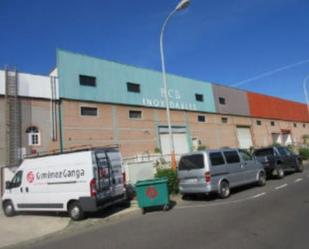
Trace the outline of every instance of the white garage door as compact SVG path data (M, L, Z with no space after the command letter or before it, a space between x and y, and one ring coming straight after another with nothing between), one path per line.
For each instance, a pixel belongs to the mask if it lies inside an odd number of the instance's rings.
M189 147L186 133L179 133L177 134L173 134L174 143L175 153L178 154L188 153L189 151ZM165 154L170 154L170 149L169 134L160 134L160 138L162 154L167 155Z
M287 145L292 144L292 139L291 134L282 134L282 141L283 145Z
M239 143L239 147L242 148L248 149L249 148L253 145L252 140L251 132L249 127L237 127L237 135Z

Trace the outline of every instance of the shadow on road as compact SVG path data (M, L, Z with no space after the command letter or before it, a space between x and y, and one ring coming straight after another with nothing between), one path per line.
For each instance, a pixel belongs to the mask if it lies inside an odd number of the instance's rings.
M163 206L161 206L149 207L145 209L145 213L144 211L143 214L148 213L162 211L168 211L174 208L177 204L177 202L173 200L170 200L170 202L167 208L166 208Z
M105 218L113 215L117 213L127 209L130 208L131 204L121 205L120 204L116 206L111 206L101 210L97 212L90 213L86 213L85 217L86 219L90 219ZM70 218L66 212L51 212L38 211L34 212L18 212L17 215L30 216L35 216L40 217L38 216L49 217L53 217Z

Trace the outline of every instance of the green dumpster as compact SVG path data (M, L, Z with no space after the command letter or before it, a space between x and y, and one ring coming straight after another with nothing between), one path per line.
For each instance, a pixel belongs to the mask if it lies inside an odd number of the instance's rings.
M169 205L170 199L169 201L168 184L168 179L166 178L157 178L157 179L138 181L135 186L137 195L138 206L142 209L143 213L145 213L146 209L152 207L158 207L162 206L164 210L168 210L169 209Z

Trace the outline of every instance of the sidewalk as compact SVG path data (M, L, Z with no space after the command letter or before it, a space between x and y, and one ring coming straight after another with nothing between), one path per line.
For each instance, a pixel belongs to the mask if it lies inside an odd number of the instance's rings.
M97 224L99 222L108 222L119 219L128 215L133 212L139 210L139 209L135 200L131 202L131 207L120 210L110 211L110 214L106 214L105 212L99 213L94 217L89 216L89 218L83 221L79 222L74 222L68 217L59 216L53 213L43 214L23 214L17 215L13 217L6 217L3 213L2 209L0 207L0 248L7 246L11 246L15 245L32 240L39 239L47 235L67 229L78 229L86 227Z
M59 231L67 227L69 223L70 219L66 217L53 216L43 215L18 215L14 217L9 218L4 216L2 209L1 208L0 215L0 248L7 246L16 244L30 240L39 238L46 235Z

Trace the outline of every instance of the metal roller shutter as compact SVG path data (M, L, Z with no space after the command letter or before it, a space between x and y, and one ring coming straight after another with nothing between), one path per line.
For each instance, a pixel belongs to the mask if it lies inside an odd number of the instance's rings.
M253 145L252 140L251 132L249 127L237 127L237 135L239 143L239 147L242 148L248 149L249 148Z

